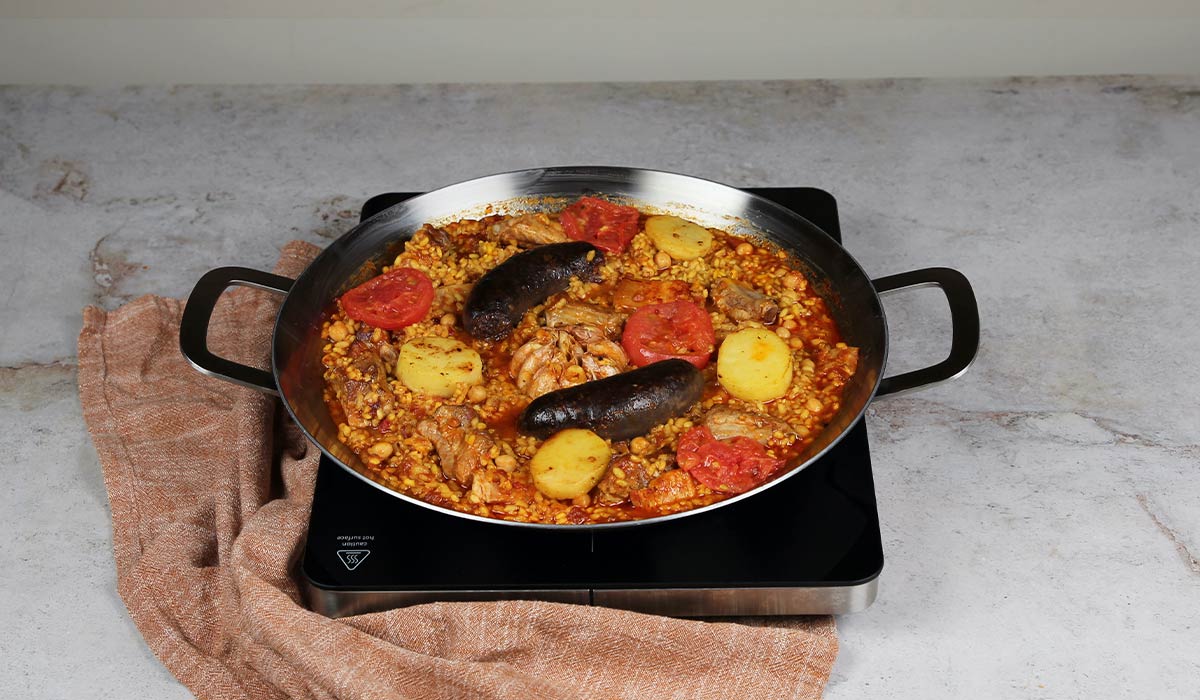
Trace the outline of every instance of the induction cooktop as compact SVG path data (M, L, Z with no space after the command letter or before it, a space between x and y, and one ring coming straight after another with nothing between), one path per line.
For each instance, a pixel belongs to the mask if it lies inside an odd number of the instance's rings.
M562 531L494 525L448 515L399 500L366 483L323 455L320 462L300 578L310 608L332 618L434 601L541 600L619 608L680 617L703 616L824 614L861 611L874 602L883 556L866 426L861 419L836 446L801 472L748 499L704 513L653 524L589 531ZM797 212L841 241L836 199L818 188L746 188ZM373 196L362 207L363 219L417 194L396 192Z

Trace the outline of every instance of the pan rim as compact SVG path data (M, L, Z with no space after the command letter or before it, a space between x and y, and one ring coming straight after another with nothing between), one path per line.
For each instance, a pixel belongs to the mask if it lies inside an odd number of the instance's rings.
M636 176L682 180L696 182L733 193L782 219L795 222L795 229L824 238L826 244L836 246L857 275L870 284L870 278L857 260L842 244L802 215L765 197L718 181L669 171L609 165L591 166L571 165L506 171L463 180L422 193L379 212L358 224L323 249L296 278L291 291L280 306L272 330L272 375L287 414L312 444L337 465L362 481L400 500L450 516L465 518L487 524L549 530L556 532L589 531L656 525L706 513L747 499L801 472L835 448L862 418L875 397L882 379L890 344L885 312L877 294L872 288L872 316L878 320L880 337L878 371L870 381L870 387L860 407L824 447L751 490L698 508L648 518L604 523L567 524L522 522L488 517L435 505L393 489L372 479L336 456L317 439L296 413L280 379L282 364L278 339L285 314L295 296L294 292L319 272L323 260L332 259L351 244L371 224L382 217L395 216L398 210L420 206L425 199L445 196L453 190L499 180L520 178L535 181L546 175L619 177L626 180Z

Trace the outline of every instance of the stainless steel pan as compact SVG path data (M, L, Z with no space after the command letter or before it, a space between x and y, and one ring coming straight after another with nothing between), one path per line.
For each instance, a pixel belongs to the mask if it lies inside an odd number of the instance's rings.
M444 187L405 201L364 221L331 244L294 280L247 268L228 267L212 270L199 280L188 299L180 330L181 351L194 367L206 374L281 397L285 408L313 442L336 463L373 486L411 504L494 525L540 528L601 528L643 526L669 519L689 517L751 497L805 468L838 442L876 396L892 395L925 387L961 375L974 360L979 340L978 310L972 288L963 274L948 268L926 268L872 280L839 243L801 216L773 202L723 184L679 174L619 167L556 167L487 176ZM805 265L816 290L826 299L847 343L860 348L859 369L846 388L841 409L816 441L768 482L748 492L702 508L639 521L593 525L558 525L519 523L487 518L435 506L392 490L364 476L365 469L357 456L337 439L337 430L322 399L323 378L321 326L338 295L369 277L367 263L388 264L415 230L427 222L438 224L468 218L555 206L584 194L599 194L731 232L763 236L795 254ZM942 289L948 299L953 326L948 358L930 367L890 377L882 377L888 351L888 330L879 296L902 289L933 285ZM250 367L213 355L206 346L208 324L218 297L232 284L257 287L285 294L274 328L271 371Z

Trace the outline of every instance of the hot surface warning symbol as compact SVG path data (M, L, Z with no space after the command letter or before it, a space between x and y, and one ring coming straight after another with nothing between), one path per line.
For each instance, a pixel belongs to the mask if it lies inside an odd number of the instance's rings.
M338 550L337 554L347 569L353 571L369 556L370 550Z

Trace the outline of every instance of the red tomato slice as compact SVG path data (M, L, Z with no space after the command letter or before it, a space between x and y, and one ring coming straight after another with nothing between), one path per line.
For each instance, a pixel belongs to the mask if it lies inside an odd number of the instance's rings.
M341 298L342 308L350 318L387 330L399 330L423 319L431 307L434 297L434 288L431 280L424 272L411 268L395 268L384 274L376 277L346 292Z
M740 436L724 441L716 439L707 427L697 426L688 431L680 440L676 456L679 466L697 480L715 491L732 494L744 493L763 483L784 464L785 460L770 456L762 445L752 439Z
M588 242L605 251L617 254L623 252L638 230L639 212L633 207L620 205L593 197L583 197L560 212L559 219L565 233L570 239Z
M689 301L676 301L667 303L643 306L631 315L625 325L622 338L622 345L633 364L640 367L663 360L675 358L683 359L702 369L707 365L715 347L715 334L709 315L701 306Z

